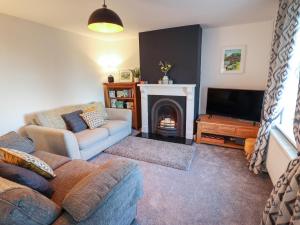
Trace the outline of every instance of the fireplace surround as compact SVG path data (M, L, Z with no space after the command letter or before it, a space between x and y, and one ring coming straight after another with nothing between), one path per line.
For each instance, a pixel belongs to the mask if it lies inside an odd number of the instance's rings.
M167 137L182 138L189 140L193 139L194 118L195 96L195 90L196 84L139 84L141 91L142 119L142 133L151 135L156 134Z

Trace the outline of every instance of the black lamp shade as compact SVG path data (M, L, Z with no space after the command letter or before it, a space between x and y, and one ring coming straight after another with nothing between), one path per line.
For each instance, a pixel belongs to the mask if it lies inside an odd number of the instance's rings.
M91 15L88 21L88 28L94 31L98 32L111 33L120 32L124 30L122 21L121 20L119 16L113 11L105 7L104 7L94 11Z

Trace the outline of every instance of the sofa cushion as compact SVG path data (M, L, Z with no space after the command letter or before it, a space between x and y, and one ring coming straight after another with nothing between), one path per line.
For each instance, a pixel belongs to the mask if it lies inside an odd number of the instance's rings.
M0 147L16 149L27 153L31 153L34 151L35 147L32 141L27 138L23 137L17 133L15 132L10 132L2 136L0 136Z
M86 123L90 129L94 129L99 127L105 124L105 121L103 115L98 111L88 111L90 112L85 112L81 114L80 115Z
M75 133L79 132L88 128L87 125L81 117L80 114L84 113L83 112L82 110L80 110L66 114L63 114L62 117L65 122L68 129L69 130Z
M48 197L51 197L54 191L51 184L44 178L36 173L27 169L10 164L8 164L2 161L0 161L0 177L2 177L9 180L28 187L33 189Z
M68 192L81 180L95 170L98 166L95 165L87 162L83 160L72 160L55 170L57 177L52 180L51 181L51 185L52 184L55 191L51 198L56 204L61 205L63 200Z
M1 214L0 219L0 224L27 225L46 225L50 224L59 216L61 209L55 203L39 193L27 187L18 184L0 177L0 210Z
M102 128L97 128L92 130L88 129L75 134L76 137L78 142L79 146L80 149L84 149L89 147L102 140L108 137L109 135L108 129L100 127Z
M94 102L96 103L86 104L88 105L84 106L83 111L86 112L96 111L100 112L103 118L106 119L108 118L108 115L106 109L103 104L102 102Z
M54 154L43 151L35 151L35 152L31 154L42 160L46 163L54 170L58 169L57 168L70 161L71 159L67 157Z
M104 128L108 129L110 135L113 135L123 130L124 129L128 128L129 124L128 125L128 121L118 120L106 120L106 124L105 124L101 127Z
M0 159L1 159L5 162L19 166L20 166L24 168L29 169L33 171L46 178L51 178L55 177L55 175L52 169L48 164L36 157L27 153L12 149L4 148L0 148Z
M37 124L42 126L59 129L67 129L66 125L61 115L73 112L79 110L81 110L86 105L70 105L72 106L67 106L51 110L45 111L40 112L36 113L35 120Z
M125 182L132 172L138 169L137 164L132 161L124 160L112 160L99 167L99 168L88 176L83 179L73 187L71 191L67 194L64 200L62 205L65 210L73 217L76 222L80 222L85 220L89 217L104 204L106 199L110 198L122 184L124 182ZM79 204L82 207L78 207Z

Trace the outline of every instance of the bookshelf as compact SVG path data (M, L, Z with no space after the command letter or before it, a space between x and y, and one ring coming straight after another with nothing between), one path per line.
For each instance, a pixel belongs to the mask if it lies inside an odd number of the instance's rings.
M122 109L125 108L132 110L132 127L135 129L140 129L141 125L141 113L140 92L139 87L136 85L139 83L131 82L129 83L104 83L105 103L106 107L109 108L118 108Z

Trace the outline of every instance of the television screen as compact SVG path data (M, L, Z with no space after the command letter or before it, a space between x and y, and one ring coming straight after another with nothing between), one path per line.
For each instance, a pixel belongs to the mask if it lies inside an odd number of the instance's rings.
M218 115L231 117L241 119L258 122L260 122L261 117L261 113L263 101L264 91L250 90L226 89L212 88L208 88L207 101L206 113L210 115Z

